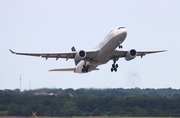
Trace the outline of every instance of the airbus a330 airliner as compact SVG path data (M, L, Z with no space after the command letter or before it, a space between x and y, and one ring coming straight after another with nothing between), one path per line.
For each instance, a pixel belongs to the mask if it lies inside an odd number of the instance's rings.
M25 53L15 52L11 50L10 50L13 54L22 55L32 56L36 56L48 59L49 58L54 58L57 60L60 58L65 58L66 60L70 59L74 59L75 63L75 67L74 68L54 69L48 71L72 71L76 73L85 73L90 72L93 70L100 70L96 67L103 64L106 64L108 61L113 60L113 63L111 68L111 72L115 71L116 73L118 66L118 64L116 64L116 60L117 62L119 58L125 58L125 60L129 61L133 59L137 56L141 56L141 59L144 55L148 54L162 52L166 51L167 50L149 51L136 51L135 49L131 49L127 51L120 50L116 50L117 47L122 48L122 43L125 39L127 35L127 32L125 28L121 26L114 29L106 36L104 40L97 45L94 49L94 50L85 51L85 50L76 51L75 47L74 46L71 48L72 52L68 52L40 53Z

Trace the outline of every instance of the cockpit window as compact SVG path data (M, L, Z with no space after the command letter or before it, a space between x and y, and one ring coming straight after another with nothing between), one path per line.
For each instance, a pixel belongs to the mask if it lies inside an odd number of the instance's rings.
M121 29L126 28L124 27L119 27L118 30Z

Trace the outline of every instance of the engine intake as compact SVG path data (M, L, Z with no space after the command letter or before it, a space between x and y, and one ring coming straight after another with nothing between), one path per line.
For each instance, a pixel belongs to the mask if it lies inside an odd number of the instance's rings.
M79 50L79 56L84 58L86 55L85 51L81 50L80 52Z
M80 50L82 51L77 52L75 56L75 61L79 61L84 59L86 56L86 52L84 50Z
M135 58L137 54L137 51L134 49L132 49L128 51L125 58L126 61L129 61Z

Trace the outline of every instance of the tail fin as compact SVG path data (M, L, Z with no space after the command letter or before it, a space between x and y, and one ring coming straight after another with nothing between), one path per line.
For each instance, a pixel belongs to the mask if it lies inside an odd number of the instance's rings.
M75 47L74 46L70 49L73 51L76 51Z
M70 49L73 51L76 51L75 47L74 46ZM75 65L76 65L81 61L76 61L74 58Z

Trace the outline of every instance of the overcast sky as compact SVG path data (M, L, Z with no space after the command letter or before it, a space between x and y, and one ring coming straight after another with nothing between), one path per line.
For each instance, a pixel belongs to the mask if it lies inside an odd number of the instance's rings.
M167 88L169 87L179 89L180 87L180 29L180 0L153 0L149 1L139 0L134 1L130 0L57 0L20 0L16 1L12 0L0 0L0 85L0 89L15 89L20 87L20 74L22 79L22 90L29 90L31 82L31 89L44 88L72 88L76 89L81 88L132 88L136 87L143 88ZM146 50L154 50L169 49L169 52L147 55L142 58L138 57L131 61L127 61L123 58L118 61L119 67L117 72L110 72L110 69L113 62L111 61L104 65L99 66L100 70L91 72L86 74L78 74L71 72L47 72L51 69L58 68L74 67L74 60L70 60L60 59L57 61L54 59L45 60L45 58L13 55L9 51L9 49L20 52L64 52L71 51L71 47L75 46L77 50L90 50L97 46L111 30L118 26L125 26L128 34L126 39L123 44L123 50L127 50L134 49L143 51Z

